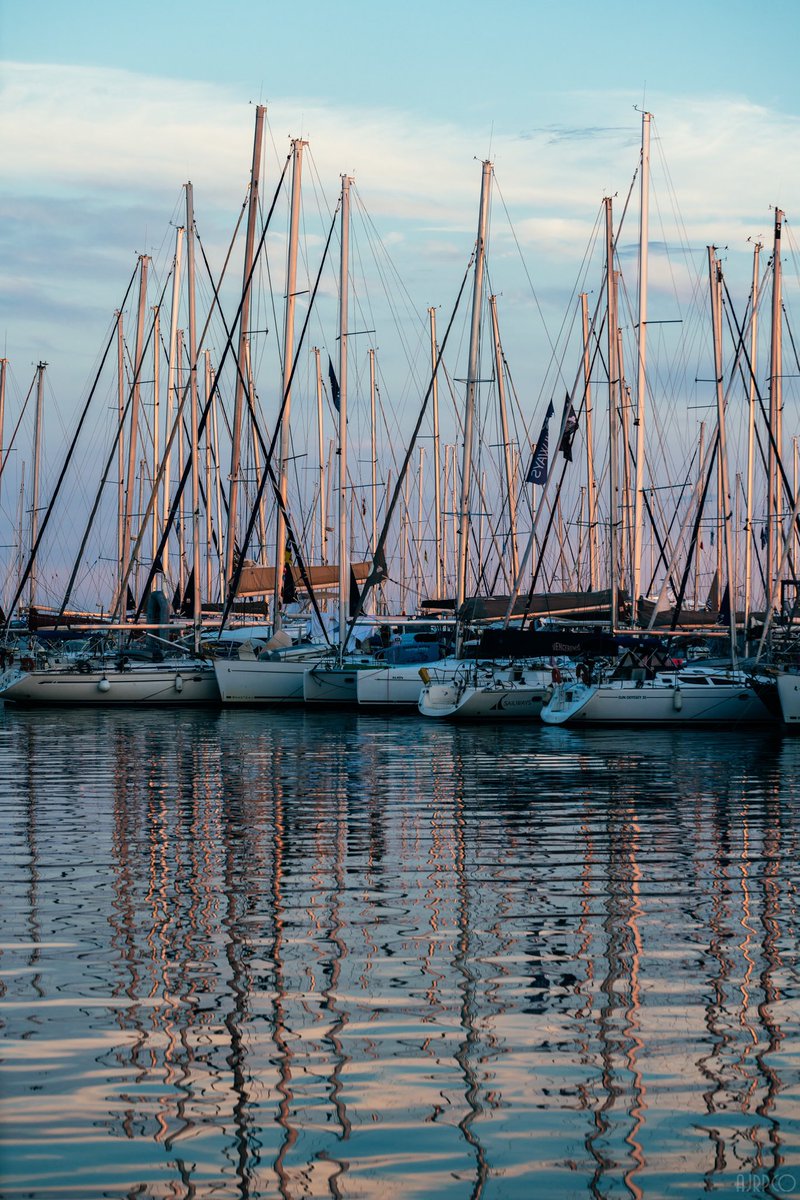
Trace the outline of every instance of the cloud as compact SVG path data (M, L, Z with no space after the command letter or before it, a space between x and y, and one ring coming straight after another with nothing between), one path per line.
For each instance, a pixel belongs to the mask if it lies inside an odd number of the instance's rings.
M550 125L519 134L521 140L539 140L543 137L549 144L556 144L563 141L584 141L602 139L612 139L617 140L621 133L629 141L631 137L631 127L619 126L589 126L573 127Z
M155 77L131 71L6 62L0 69L0 139L5 150L0 197L0 242L5 266L0 288L4 345L24 389L30 381L28 365L46 357L61 424L52 423L51 463L61 457L65 432L93 375L111 320L140 254L151 254L153 287L161 288L169 270L177 225L184 221L182 185L192 180L198 228L214 271L219 273L245 200L252 152L254 109L231 87ZM427 307L435 305L444 330L475 239L484 138L464 119L445 121L388 107L335 105L299 93L275 97L268 108L262 202L269 205L292 137L305 137L303 256L308 279L314 276L344 172L354 174L354 276L361 294L352 298L360 327L378 330L382 394L402 422L417 403L415 372L427 370L428 355L410 344L415 318L420 339L427 337ZM495 127L490 148L495 167L490 244L490 282L497 295L504 350L528 417L558 372L557 393L579 368L575 329L577 289L600 295L603 259L602 198L611 194L617 222L628 208L618 247L627 288L622 313L629 337L636 289L639 116L630 91L569 91L550 99L561 120L556 124L516 116L514 128ZM800 189L800 120L752 103L744 96L650 95L653 112L650 285L653 357L659 340L670 350L681 340L707 354L706 245L726 246L725 268L744 297L749 289L753 236L771 242L771 204L787 204ZM253 328L273 330L255 359L266 366L260 393L266 405L275 395L274 355L282 305L286 196L268 243L270 273L253 315ZM321 283L321 315L312 326L313 343L334 347L336 289L333 264ZM226 317L235 311L241 277L241 232L225 285ZM396 278L405 290L401 305L382 294ZM87 481L96 465L97 453L85 451ZM218 326L208 337L217 352L225 342ZM451 346L465 345L464 329L455 326ZM112 387L104 416L115 404Z
M169 270L175 226L183 221L182 184L192 179L197 221L208 257L218 271L244 203L252 153L254 111L231 87L159 78L129 71L6 62L2 67L0 127L5 162L0 194L0 232L5 269L2 298L7 352L34 362L45 320L54 368L71 371L78 391L76 362L90 363L139 253L152 254L159 279ZM423 324L427 305L450 306L474 242L480 181L480 140L471 127L386 108L334 106L300 95L276 97L268 109L267 149L261 199L269 203L292 136L309 139L304 165L305 241L311 275L346 171L355 175L354 210L365 222L360 247L389 255ZM557 329L582 272L589 291L600 284L603 240L599 220L603 195L613 194L616 219L629 207L620 245L629 248L624 263L635 270L639 117L630 92L566 92L556 98L562 122L493 131L495 186L492 210L492 286L508 295L527 296L523 321L507 313L509 350L529 358L532 373L548 338L530 323L536 290L546 318ZM749 282L750 236L771 236L770 206L800 191L800 120L735 97L653 96L651 243L679 247L680 268L653 265L652 287L691 292L687 275L710 242L729 248L725 266ZM276 291L284 272L280 237L270 238ZM230 296L242 274L237 265L230 270ZM591 238L593 258L583 263Z

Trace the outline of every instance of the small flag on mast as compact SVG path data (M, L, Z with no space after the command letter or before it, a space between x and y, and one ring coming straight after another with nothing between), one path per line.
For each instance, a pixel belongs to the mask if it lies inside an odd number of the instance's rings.
M292 558L291 551L287 548L285 552L281 588L281 600L283 604L289 604L294 603L297 599L297 593L292 566Z
M572 462L572 445L578 426L578 419L568 393L565 400L565 410L563 424L563 432L560 445L560 449L566 461Z
M549 429L548 422L554 414L554 408L551 400L546 413L538 440L534 447L532 460L526 476L526 483L542 484L546 482L548 470L548 435Z
M719 607L716 623L723 626L729 624L731 619L730 592L729 587L727 583Z
M361 603L361 593L358 586L353 568L351 565L350 570L349 588L348 605L349 617L353 618L357 616L359 612Z
M333 404L337 412L340 410L340 389L339 385L330 356L329 357L329 363L328 372L331 389L331 396Z

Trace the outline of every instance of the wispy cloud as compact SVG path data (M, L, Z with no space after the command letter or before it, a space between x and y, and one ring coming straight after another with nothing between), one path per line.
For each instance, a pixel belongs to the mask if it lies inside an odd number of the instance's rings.
M519 135L521 139L527 141L544 139L548 144L555 144L565 141L575 141L618 140L621 134L627 141L631 140L631 128L627 126L566 126L552 125L533 129L528 132L524 132Z
M0 134L4 148L2 235L5 266L5 320L10 354L18 342L29 355L34 342L36 314L109 308L137 253L169 245L169 221L180 221L181 184L193 180L198 220L212 249L222 255L246 191L252 148L253 114L228 87L156 78L128 71L7 63L2 66ZM310 139L305 179L321 211L334 205L341 172L354 173L358 192L420 305L449 301L457 260L465 261L475 232L481 141L467 125L421 120L398 110L333 107L298 95L275 98L268 110L270 150L264 193L268 195L294 135ZM621 212L633 184L638 158L639 117L627 92L578 92L562 96L563 123L494 131L492 145L499 197L494 204L493 248L510 261L519 249L535 286L556 295L560 277L566 302L605 194L616 195L616 212ZM652 240L702 247L712 241L748 256L747 237L770 232L769 203L782 203L800 190L800 120L735 98L650 97L654 111Z

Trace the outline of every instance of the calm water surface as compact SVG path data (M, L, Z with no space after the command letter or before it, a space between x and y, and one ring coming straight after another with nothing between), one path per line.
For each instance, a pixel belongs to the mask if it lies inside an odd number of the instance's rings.
M800 835L800 742L773 732L577 732L540 726L456 728L416 719L272 712L27 712L0 713L0 942L0 1193L7 1200L118 1197L679 1197L800 1194L800 1074L797 881Z

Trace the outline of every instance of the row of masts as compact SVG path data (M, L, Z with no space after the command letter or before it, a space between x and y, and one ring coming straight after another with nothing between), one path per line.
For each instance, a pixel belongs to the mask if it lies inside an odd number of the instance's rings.
M145 527L149 521L151 573L174 580L198 629L205 597L226 600L247 546L240 546L245 414L252 416L252 472L262 481L269 466L255 426L256 397L251 354L250 315L258 229L264 108L258 107L247 212L242 293L237 319L230 468L225 491L222 475L217 373L197 331L193 186L185 187L185 223L176 228L167 360L165 413L160 412L162 351L161 304L147 329L149 256L140 255L132 379L128 387L122 309L117 313L117 584L111 609L119 620L125 616L129 582L144 558ZM485 475L474 463L484 301L485 263L493 166L483 162L469 329L469 358L463 411L456 444L442 445L439 418L439 360L435 308L429 308L432 404L433 555L425 572L425 451L418 446L416 482L403 480L402 585L408 588L407 561L416 540L416 599L444 596L451 585L458 611L481 573L474 563L474 546L485 544L484 521L511 608L532 579L551 587L556 574L540 572L544 529L557 522L562 583L567 574L559 475L553 463L539 495L526 494L523 510L531 525L526 545L520 551L521 449L514 446L505 393L506 373L495 294L488 299L500 435L500 517L492 521ZM589 312L588 293L580 293L581 356L563 414L578 413L586 454L584 483L581 487L576 586L596 590L605 579L610 585L613 628L620 624L617 586L637 599L645 590L643 563L647 532L647 496L652 484L646 455L650 114L642 114L635 406L625 382L619 302L620 279L611 198L605 198L605 311ZM291 190L284 313L280 417L276 435L274 569L271 583L273 623L280 628L283 583L289 548L292 387L296 352L295 317L304 140L291 143ZM343 176L339 204L340 251L336 372L337 545L339 629L347 625L354 498L347 453L350 178ZM780 246L783 213L776 209L772 272L772 326L770 343L766 544L763 566L765 607L788 557L782 523L786 486L782 472L782 293ZM699 503L704 477L716 461L718 510L716 579L726 578L734 598L737 560L733 523L735 513L727 453L722 337L723 270L712 246L708 258L717 428L704 447L701 427L695 500ZM745 622L752 612L757 332L760 244L756 244L745 352L743 329L735 357L747 382L749 409L743 587ZM324 455L323 388L320 349L314 346L317 416L317 459L314 516L320 561L328 560L330 454ZM608 393L607 518L601 517L601 491L594 459L593 368L603 322ZM365 538L370 555L378 544L382 486L378 478L376 356L369 349L371 515ZM39 539L44 366L38 368L29 534L32 551ZM153 344L151 464L140 449L146 355ZM660 603L673 586L678 562L689 541L684 533L659 549L663 567ZM173 563L169 526L176 505L173 452L180 486L177 563ZM261 556L268 541L267 509L261 484L256 522ZM5 411L6 359L0 361L0 445ZM38 571L32 561L28 577L30 607L38 602ZM187 329L178 328L185 254ZM695 538L695 594L701 560ZM731 602L731 634L735 632L736 604ZM460 444L462 468L457 476L455 458Z
M645 528L644 509L648 489L645 433L648 392L647 367L650 113L643 113L640 174L639 278L636 329L637 372L633 438L629 427L630 397L625 394L621 331L618 308L619 272L615 267L616 240L610 196L605 199L606 336L609 448L608 468L609 518L607 523L609 576L636 599L642 594L642 565ZM781 517L797 495L797 477L791 491L779 481L782 459L782 322L781 231L784 213L776 208L774 227L769 387L766 548L763 570L766 609L774 607L774 591L787 564L793 567L788 545L797 546L797 530L784 539ZM733 542L733 518L739 514L729 476L725 416L730 388L723 389L722 310L723 300L722 265L712 245L708 250L716 416L716 434L705 458L703 451L704 422L701 426L698 480L702 480L710 455L717 454L718 526L716 580L728 579L731 597L735 595L736 557ZM754 465L760 243L755 244L749 316L749 353L744 353L743 333L735 359L745 358L748 395L744 587L744 628L748 626L753 607ZM590 366L590 331L586 293L581 295L584 366L582 412L585 420L587 521L590 588L598 584L597 501L598 483L594 472ZM523 567L536 545L539 520L547 518L548 487L557 481L552 470L546 481L523 560ZM617 587L611 586L611 624L614 629L620 625ZM672 577L673 561L665 574L656 609L663 602ZM730 636L735 640L737 615L733 600L729 606ZM519 578L508 605L507 619L520 590ZM797 512L790 521L796 528ZM796 461L797 438L793 442Z

